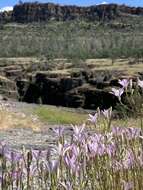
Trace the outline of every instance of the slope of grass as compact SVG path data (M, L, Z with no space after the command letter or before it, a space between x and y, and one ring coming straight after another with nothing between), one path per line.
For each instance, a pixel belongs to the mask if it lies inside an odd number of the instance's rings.
M39 23L23 25L14 23L3 25L0 28L0 57L20 57L35 56L39 57L45 56L49 58L70 58L75 59L98 58L112 57L110 58L120 57L141 56L143 52L142 44L143 42L142 34L143 32L143 26L142 17L137 17L129 18L112 21L108 23L91 22L83 21L75 21L59 22L53 21L46 23ZM125 27L119 27L123 25Z
M45 107L41 106L35 109L34 113L37 114L40 119L45 122L52 124L81 124L87 119L88 115L83 113L79 113L75 111L74 112L65 110L61 108L53 107L48 107L50 106Z

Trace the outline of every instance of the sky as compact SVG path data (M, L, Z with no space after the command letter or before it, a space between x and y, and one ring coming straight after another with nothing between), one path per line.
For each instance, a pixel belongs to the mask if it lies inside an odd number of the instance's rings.
M77 5L84 6L100 4L105 3L112 3L125 4L131 6L139 6L143 7L143 0L104 0L106 1L102 0L38 0L38 2L49 2L56 3L64 5ZM19 0L0 0L0 10L11 10L13 6L19 2ZM36 0L34 0L22 0L22 2L32 2Z

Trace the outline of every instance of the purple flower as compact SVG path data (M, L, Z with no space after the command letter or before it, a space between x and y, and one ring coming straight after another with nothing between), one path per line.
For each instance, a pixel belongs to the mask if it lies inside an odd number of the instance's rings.
M122 94L124 93L124 89L122 88L118 89L112 88L112 91L110 93L117 97L119 100L120 102Z
M95 157L97 155L102 156L105 152L104 136L103 136L100 134L95 134L95 135L90 137L88 140L87 144L88 148L88 152L87 156L90 157Z
M39 160L39 159L41 155L41 151L39 150L32 150L32 153L33 159L38 160Z
M53 128L54 133L59 137L62 137L64 133L64 127L59 126L58 128Z
M129 80L127 79L122 79L124 80L119 80L119 84L124 88L127 88L129 84Z
M109 156L110 157L114 156L116 152L116 145L113 143L106 145L106 151Z
M38 170L36 162L35 165L33 162L30 166L30 175L33 176L37 174L38 174Z
M104 144L100 143L101 144L98 144L97 152L99 156L103 156L105 154L106 148Z
M70 145L65 149L64 154L64 160L67 166L71 169L72 169L73 172L76 172L80 170L80 165L78 161L78 158L80 154L79 146L78 148L75 144L71 144L73 145Z
M110 119L112 115L112 108L108 108L110 109L104 110L102 111L102 115L103 114L105 118Z
M23 155L19 152L11 152L11 160L15 161L16 162L20 161L23 157Z
M58 156L63 156L64 154L64 147L60 142L57 147L57 150Z
M77 159L76 155L73 154L71 155L68 154L64 156L64 158L66 165L74 171L76 171L78 169L77 166Z
M125 130L123 127L113 127L112 130L113 135L119 136L123 135L123 134Z
M137 128L130 127L125 129L125 134L128 139L135 139L139 137L140 137L141 129Z
M71 126L73 127L73 131L75 135L78 135L84 132L85 126L85 124L84 124L80 126L74 125L76 126Z
M89 144L88 142L87 148L88 146L88 151L87 156L90 157L95 157L97 154L98 147L98 143L96 142L90 142Z
M122 162L123 163L123 167L126 169L129 169L133 167L135 163L134 153L133 153L131 149L130 149L126 151L126 153L125 157Z
M39 161L37 160L44 159L45 157L45 159L49 158L50 154L50 149L46 150L34 150L33 148L32 153L32 159L35 161Z
M143 81L141 81L138 77L137 83L139 87L143 88Z
M73 136L76 141L82 142L83 139L85 134L84 135L85 124L84 124L80 126L75 125L74 127L72 124L73 132Z
M127 182L123 181L123 186L124 190L133 190L134 189L134 185L133 182Z
M124 88L127 88L129 84L129 79L124 79L120 80L119 78L119 81L118 81L120 85Z
M96 124L98 116L98 113L93 114L95 115L89 114L89 119L87 120L94 124Z
M56 172L59 165L59 160L58 159L56 160L50 160L48 163L48 167L50 172Z
M12 181L14 181L19 180L22 174L22 171L20 169L16 171L14 171L11 173Z

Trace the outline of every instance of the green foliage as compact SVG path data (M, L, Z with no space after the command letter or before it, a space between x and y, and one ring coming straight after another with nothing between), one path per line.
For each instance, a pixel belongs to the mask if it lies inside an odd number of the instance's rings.
M136 88L131 90L133 91L132 92L126 91L124 97L122 99L122 103L121 101L118 105L117 103L116 109L118 113L118 115L121 119L122 118L126 119L130 117L131 118L133 118L142 117L143 111L143 93L142 89L139 89L136 85Z
M126 57L135 57L139 58L143 56L143 50L142 45L143 41L142 34L143 30L142 17L136 17L132 19L119 20L116 28L114 23L89 22L82 20L62 22L51 21L46 23L20 24L13 23L4 25L0 27L0 57L21 57L34 56L41 57L45 56L49 59L56 58L82 59L93 58L110 58L113 60L117 58ZM117 26L124 25L123 28Z
M46 107L47 108L40 106L42 107L38 107L35 111L35 115L36 114L43 120L49 123L56 124L80 124L86 119L87 115L85 114L74 112L64 110L60 108L48 107L50 108Z

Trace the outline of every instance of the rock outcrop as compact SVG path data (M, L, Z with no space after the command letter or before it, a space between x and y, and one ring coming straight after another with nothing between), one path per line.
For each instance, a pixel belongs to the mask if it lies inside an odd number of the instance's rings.
M75 68L75 64L70 63L70 69L69 66L69 61L67 65L66 64L67 59L53 60L53 64L50 63L49 67L43 67L42 64L46 65L45 64L45 60L40 60L33 58L9 58L5 59L1 58L0 71L0 94L6 99L10 98L21 101L30 103L45 104L60 106L68 107L92 109L96 109L98 107L105 109L111 107L115 107L118 101L118 99L110 93L112 87L120 87L118 83L118 79L125 76L123 76L124 71L118 70L103 70L101 66L101 70L96 66L100 64L104 65L105 61L110 61L105 59L97 60L86 60L84 64L85 67L79 68ZM41 66L41 71L39 68L39 63ZM141 72L138 76L142 77ZM126 75L125 78L130 77ZM122 59L117 61L123 61ZM32 66L34 63L34 67ZM48 66L48 60L47 63Z
M90 69L81 68L79 69L70 69L66 68L64 62L67 60L61 60L60 59L56 69L56 64L53 59L53 68L38 71L39 66L39 62L34 59L24 59L20 58L14 59L10 58L5 61L1 59L0 72L0 94L6 99L11 98L13 99L30 103L46 104L59 106L72 107L76 108L80 107L88 109L96 109L97 107L106 108L116 105L117 99L113 95L109 93L112 85L115 86L118 81L114 81L114 76L118 76L117 73L113 73L106 71L93 71ZM31 63L35 62L35 68L31 67ZM42 62L45 63L45 60Z
M138 8L125 6L126 5L109 4L92 6L88 7L70 6L64 6L51 3L40 3L37 2L33 3L23 3L17 4L14 8L12 12L8 12L0 13L0 22L10 22L12 21L21 23L36 22L47 21L51 20L64 21L78 19L86 19L91 21L96 20L108 20L113 19L119 16L134 15L143 15L143 8L139 7Z
M36 103L54 105L59 106L72 107L76 108L80 107L88 109L95 109L99 107L103 109L108 108L111 106L114 107L118 101L117 98L110 94L111 87L114 74L112 75L104 73L104 77L101 76L99 71L99 75L90 71L83 70L76 73L72 73L68 76L61 75L57 76L52 75L48 72L39 72L33 77L31 81L21 80L17 81L17 86L20 98L20 101L31 103ZM94 83L90 82L94 80Z

